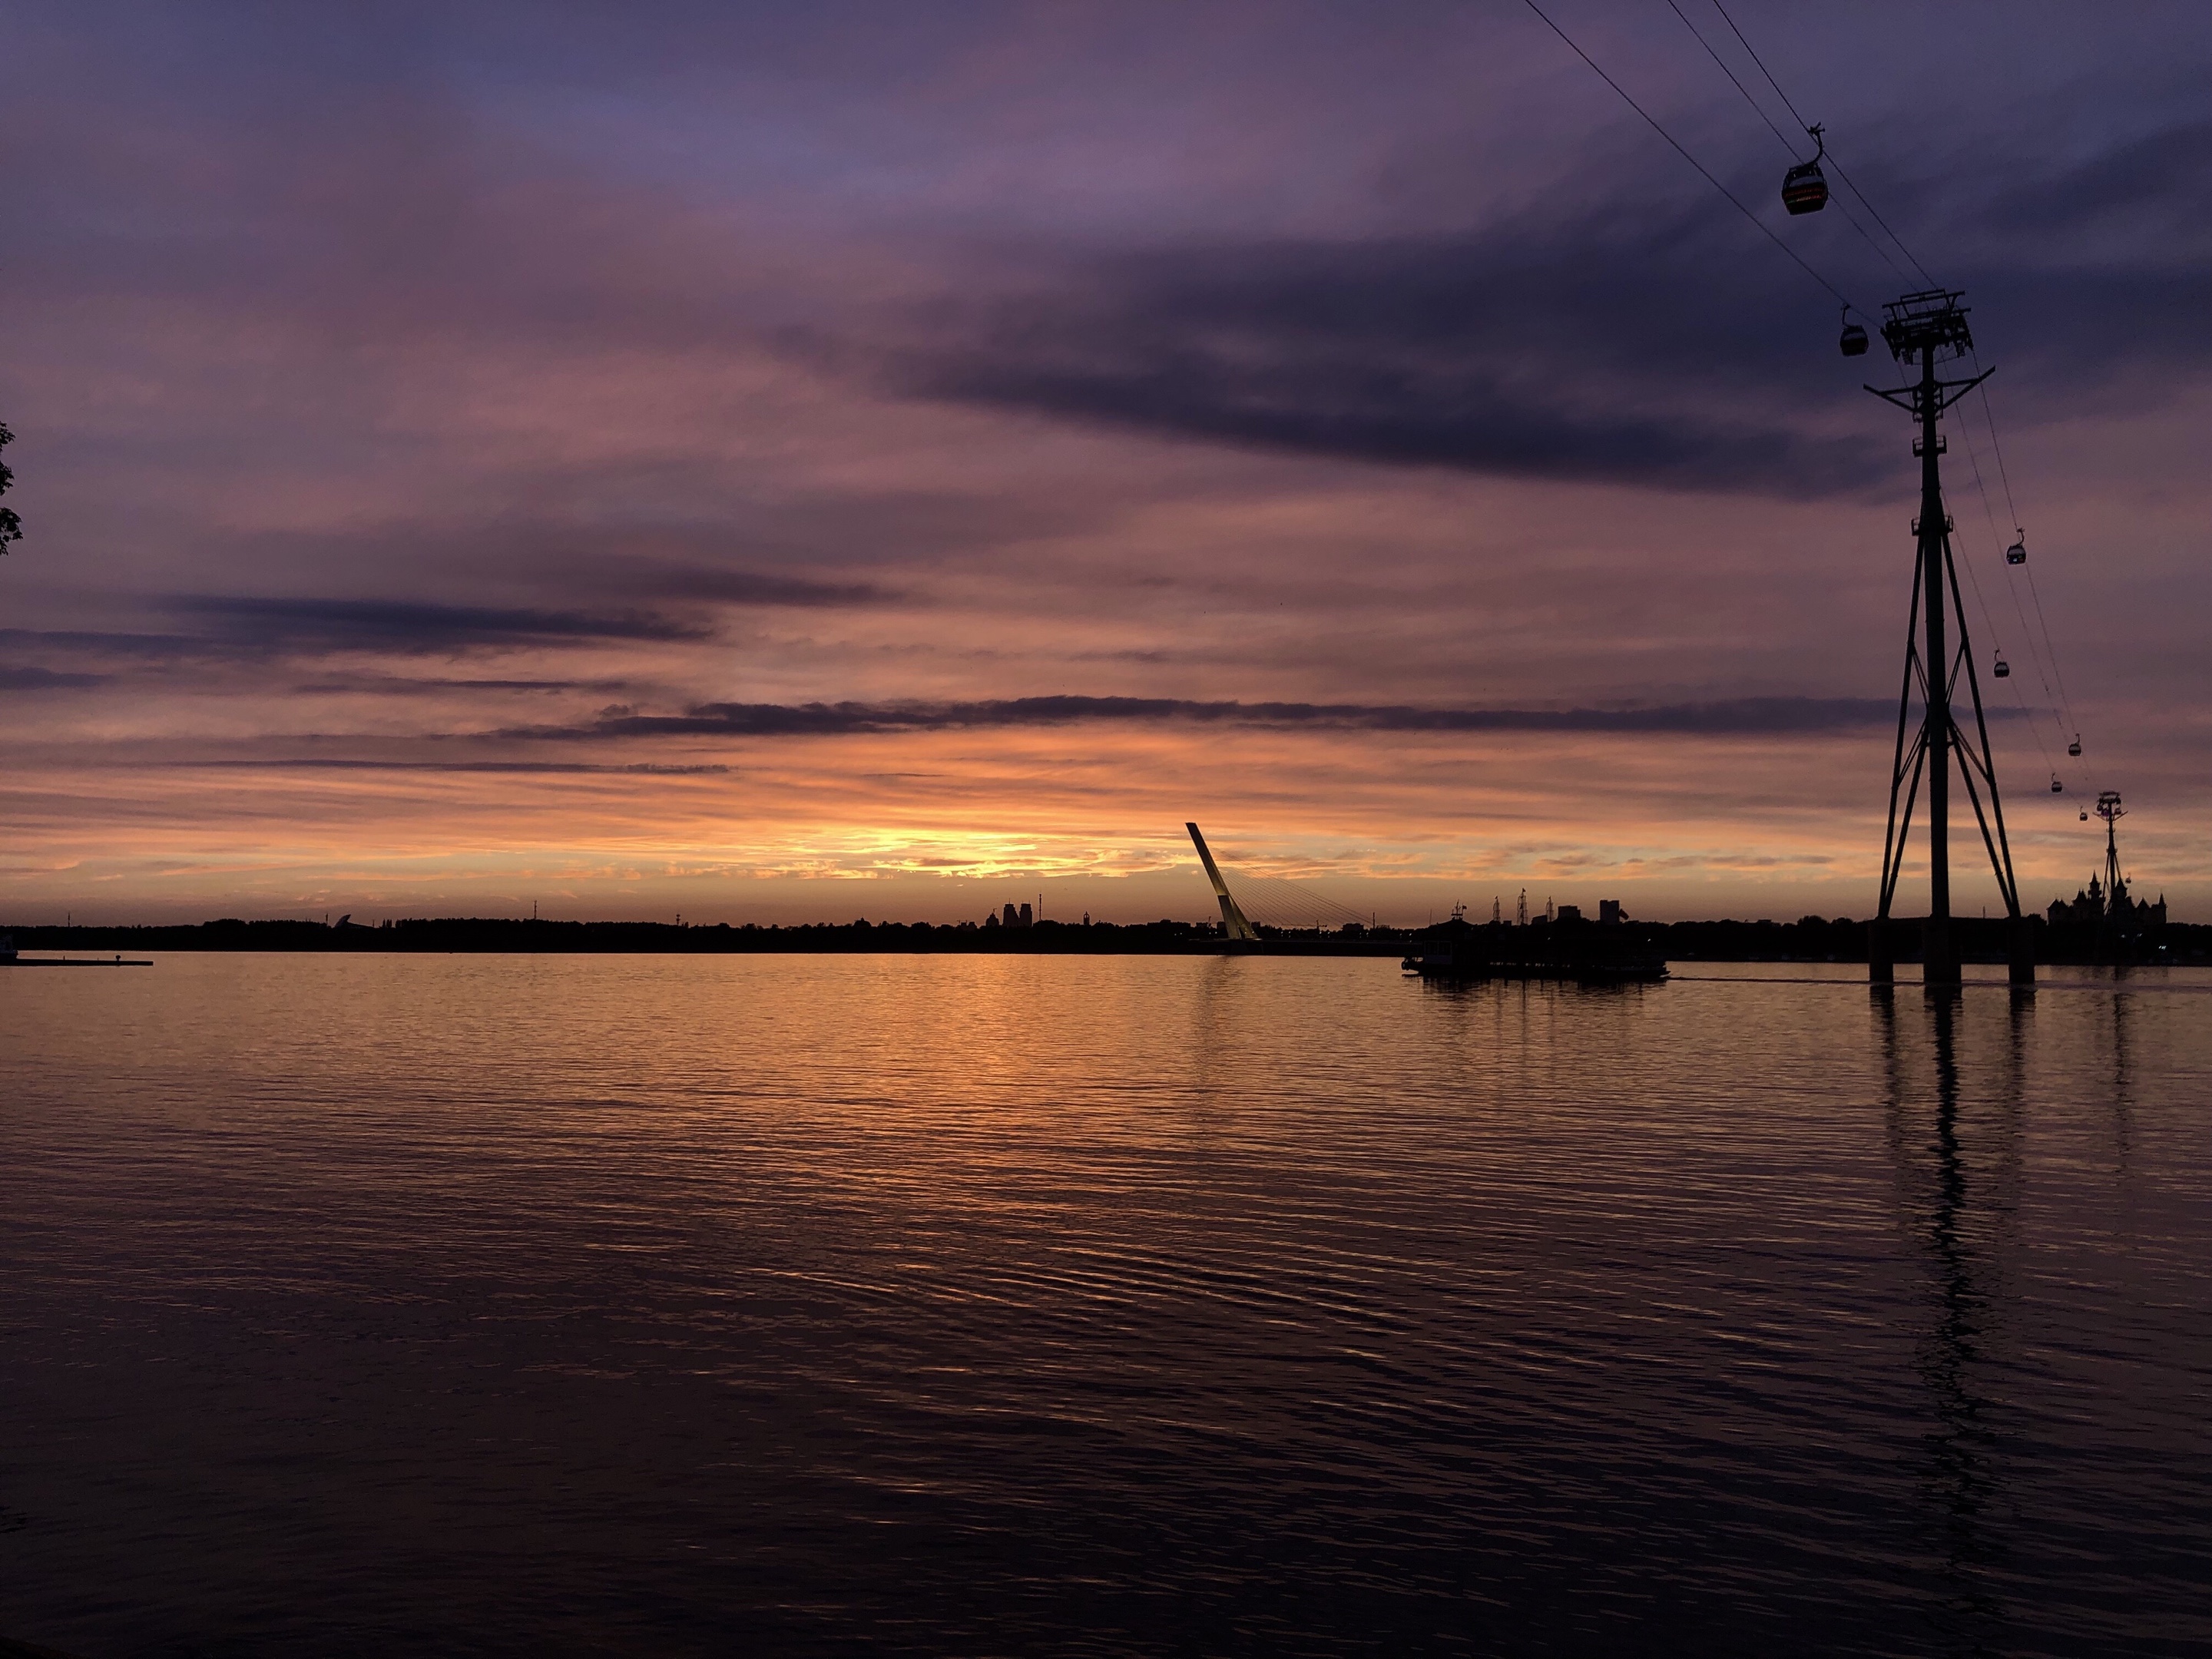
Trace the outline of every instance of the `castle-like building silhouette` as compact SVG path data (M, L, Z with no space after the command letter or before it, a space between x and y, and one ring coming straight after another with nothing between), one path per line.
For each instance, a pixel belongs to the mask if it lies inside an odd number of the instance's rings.
M2085 889L2078 890L2075 900L2054 899L2045 913L2051 926L2092 930L2108 928L2123 933L2143 932L2163 927L2166 921L2166 902L2162 894L2154 902L2132 899L2124 878L2116 878L2108 891L2099 877L2093 875Z
M2118 819L2127 815L2118 792L2103 791L2093 809L2086 809L2081 815L2085 821L2093 811L2106 829L2106 860L2101 878L2094 874L2073 901L2054 900L2045 914L2054 933L2070 933L2078 943L2075 948L2092 947L2096 961L2125 961L2150 945L2152 936L2163 932L2166 923L2166 905L2163 894L2154 904L2132 898L2120 866L2116 833Z

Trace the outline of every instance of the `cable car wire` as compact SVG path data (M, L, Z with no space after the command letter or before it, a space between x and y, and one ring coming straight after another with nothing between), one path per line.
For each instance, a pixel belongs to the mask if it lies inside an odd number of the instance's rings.
M1872 319L1872 316L1778 236L1547 14L1535 0L1524 0L1529 9L1747 221L1843 306ZM2021 612L2021 627L2047 699L2056 681L2057 707L2050 710L2055 720L2064 710L2059 731L2063 741L2068 730L2078 730L2078 720L2067 690L2032 567L2027 576L2041 638L2039 655L2035 635L2027 629L2024 611ZM1753 94L1674 0L1668 3L1795 160L1796 148ZM1942 286L1882 216L1863 191L1829 155L1826 159L1838 178L1912 268L1932 287ZM1800 129L1813 131L1721 0L1711 3ZM2016 525L2020 522L1986 386L1978 388L2008 509ZM1898 276L1906 275L1870 233L1846 209L1844 217ZM1967 448L1993 536L1996 536L1993 511L1970 434ZM2051 759L2038 723L2027 709L2017 687L2013 692L2046 763ZM1971 560L1967 561L1969 578L1993 641L1996 632ZM2016 611L2020 609L2015 590L2014 595Z
M1668 3L1752 107L1791 155L1793 161L1797 159L1795 143L1771 117L1726 62L1705 39L1675 0L1668 0Z
M2039 624L2043 629L2045 650L2051 659L2053 675L2057 680L2060 699L2066 711L2068 726L2077 731L2079 727L2056 655L2055 647L2051 643L2032 566L2029 569L2028 580L2031 594Z
M1838 176L1859 200L1869 214L1904 255L1906 260L1930 286L1942 286L1881 216L1870 201L1838 164L1834 169ZM1721 0L1712 0L1715 8L1782 102L1793 118L1802 127L1806 125L1788 95L1752 46Z
M1965 438L1976 489L1984 510L1984 518L1993 547L2001 550L2005 544L1997 526L1992 502L1970 427L1961 426L1961 434ZM2036 665L2046 697L2055 702L2051 686L2051 678L2039 659L2033 630L2029 627L2015 587L2008 581L2007 591L2011 594L2022 637L2027 641L2031 662ZM1994 631L1993 618L1989 620ZM2055 706L2051 712L2057 718Z
M2043 663L2047 662L2050 672L2045 682L2045 696L2051 696L2051 682L2056 682L2057 708L2051 710L2056 719L2062 708L2061 737L2063 741L2068 731L2079 732L2079 721L2063 676L2041 599L2033 562L2027 567L2028 584L2037 618L2037 629L2040 635L2042 661L2038 663L2039 677L2044 674ZM1865 193L1832 156L1828 160L1838 178L1858 200L1869 215L1924 280L1933 287L1942 286L1879 212ZM1805 125L1795 105L1728 10L1723 0L1712 0L1715 8L1793 118L1802 125ZM2016 528L2021 524L2009 483L2008 472L2002 452L2002 445L1987 386L1978 387L1981 404L2010 519ZM1977 487L1982 492L1986 514L1990 511L1986 489L1969 433L1968 442L1970 458L1973 458ZM2021 612L2022 630L2028 641L2032 661L2037 660L2037 636L2027 632L2025 615ZM1729 78L1756 108L1758 105L1739 78L1730 71ZM1689 20L1674 0L1669 0L1670 6L1688 26ZM1771 128L1775 125L1761 108L1760 112ZM2019 610L2016 589L2013 589L2015 608ZM1707 43L1707 49L1718 61L1718 56ZM1980 367L1977 353L1974 365L1978 372ZM1847 212L1845 217L1856 225L1856 222ZM1889 262L1893 271L1896 268L1893 260ZM1996 532L1993 523L1991 527L1993 537ZM2039 747L2042 741L2038 732ZM1699 33L1692 26L1692 33ZM2014 586L2008 581L2008 590Z
M1962 548L1958 550L1958 562L1964 564L1990 635L1992 648L2002 657L1997 629L1979 582L1974 561ZM1967 448L1978 492L1981 497L1993 546L2002 549L2002 541L1996 529L1994 513L1969 433ZM2047 765L2051 753L2045 745L2035 711L2029 708L2019 686L2010 687L2012 698L2028 726ZM2021 636L2027 641L2031 661L2042 682L2046 700L2051 698L2050 680L2036 654L2033 639L2014 592L2014 601L2021 623ZM2053 708L2047 710L2057 721L2057 710Z
M2057 775L2051 750L2045 745L2039 723L2039 714L2047 713L2053 720L2062 745L2068 728L2061 722L2051 690L2051 678L2037 653L2034 639L2018 600L2016 589L2008 583L2021 630L2044 692L2046 705L2041 711L2031 709L2017 685L2012 688L2013 699L2026 721L2046 766ZM1993 547L2002 550L2002 544L1970 431L1964 429L1976 487L1981 497ZM1995 647L1997 631L1979 585L1972 558L1961 556Z
M1714 0L1715 9L1721 15L1769 84L1781 99L1784 106L1801 127L1807 125L1784 91L1719 0Z
M1794 143L1771 117L1675 0L1668 0L1670 8L1768 128L1771 131L1795 162L1798 155ZM1908 282L1911 279L1896 260L1852 215L1847 205L1838 200L1836 204L1846 221L1866 243L1900 280ZM1844 178L1841 169L1837 167L1838 177ZM1854 194L1859 194L1856 185L1851 185ZM1826 159L1823 143L1822 159Z
M1979 389L1986 423L1990 428L1993 449L1999 470L2002 485L2008 506L2008 512L2016 526L2020 521L2008 481L2008 472L2005 466L1994 420L1992 406L1989 401L1985 382ZM1979 366L1978 357L1975 366L1978 371Z
M1524 0L1524 3L1634 111L1765 237L1839 302L1863 315L1872 316L1796 252L1746 205L1553 21L1534 0Z
M1882 217L1864 193L1831 155L1830 161L1836 175L1851 191L1869 215L1894 244L1922 280L1932 287L1944 286L1929 271Z
M2068 726L2078 731L2078 721L2063 676L2042 603L2032 561L2027 566L2027 580L2043 641ZM1978 388L1980 401L2010 519L2016 527L2021 524L2010 487L1991 402L1985 384Z

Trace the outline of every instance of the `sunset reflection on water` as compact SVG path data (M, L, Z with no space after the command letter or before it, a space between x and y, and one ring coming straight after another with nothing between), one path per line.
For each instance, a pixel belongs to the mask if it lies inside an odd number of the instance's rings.
M1423 988L1378 960L992 957L444 957L169 956L149 974L7 975L0 1012L15 1041L0 1167L10 1269L0 1286L0 1406L14 1425L0 1482L0 1631L88 1651L714 1653L728 1650L1344 1652L1517 1646L1761 1649L1811 1626L1838 1651L2062 1650L2212 1637L2196 1554L2212 1515L2199 1402L2212 1345L2207 1277L2207 975L2071 988L1874 995L1845 969L1714 969L1652 988Z

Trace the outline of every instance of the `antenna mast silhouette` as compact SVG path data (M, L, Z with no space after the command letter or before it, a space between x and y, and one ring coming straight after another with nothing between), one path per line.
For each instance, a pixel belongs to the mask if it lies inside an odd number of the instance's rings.
M1954 751L2011 924L2010 977L2014 983L2033 983L2033 939L2022 919L1966 622L1954 562L1938 460L1947 447L1936 428L1942 413L1994 372L1992 368L1965 380L1942 380L1937 365L1966 356L1973 347L1960 291L1933 289L1907 295L1886 306L1882 335L1899 364L1920 370L1917 382L1897 389L1865 388L1912 415L1920 430L1913 451L1922 462L1921 507L1916 523L1917 559L1893 762L1878 914L1869 930L1869 978L1879 984L1893 981L1893 905L1905 856L1911 815L1923 780L1927 787L1930 901L1923 936L1923 980L1929 986L1957 985L1960 979L1959 953L1952 929L1948 849L1950 781ZM1974 715L1970 736L1954 716L1954 698L1962 673ZM1911 733L1910 715L1917 684L1923 711L1917 732ZM1949 628L1955 622L1956 647L1949 644Z
M2126 814L2122 805L2122 799L2118 792L2105 791L2100 793L2094 811L2107 825L2107 854L2105 869L2105 901L2108 918L2119 913L2117 896L2124 891L2116 846L2116 825L2118 818Z

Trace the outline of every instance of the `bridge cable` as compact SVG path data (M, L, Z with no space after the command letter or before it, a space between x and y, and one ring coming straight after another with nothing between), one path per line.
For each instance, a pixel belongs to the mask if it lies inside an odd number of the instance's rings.
M1247 917L1255 923L1290 931L1310 929L1323 932L1351 921L1366 926L1370 914L1356 910L1293 878L1255 875L1248 871L1224 866L1224 879L1233 877L1231 890Z

